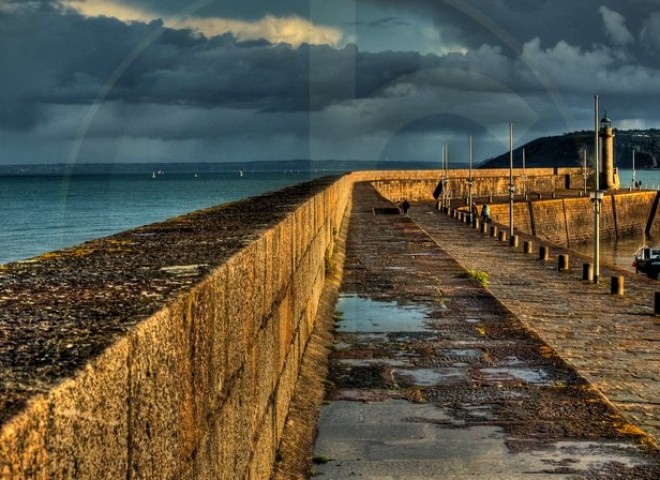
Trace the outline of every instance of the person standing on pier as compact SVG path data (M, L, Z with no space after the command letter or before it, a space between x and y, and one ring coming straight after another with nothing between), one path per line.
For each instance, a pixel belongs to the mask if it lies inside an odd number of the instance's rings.
M488 223L490 219L490 210L488 205L487 204L483 204L481 212L481 216L483 223Z
M404 215L407 215L407 213L410 207L410 205L406 198L404 200L401 205L402 210Z

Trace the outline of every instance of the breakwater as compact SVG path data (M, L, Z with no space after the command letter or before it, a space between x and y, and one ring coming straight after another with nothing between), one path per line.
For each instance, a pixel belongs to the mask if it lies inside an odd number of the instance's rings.
M593 203L587 196L541 200L518 201L513 206L513 223L516 229L555 244L566 246L591 241L593 237L594 221ZM622 238L644 232L651 234L657 233L660 229L660 220L657 215L658 192L650 191L605 194L601 205L600 224L601 238ZM509 204L490 204L491 214L494 221L509 226Z
M538 168L525 170L525 180L521 169L514 169L514 184L517 192L513 210L513 222L516 229L555 244L566 246L590 241L593 236L593 204L589 196L577 196L583 183L582 168ZM600 224L601 238L620 238L644 232L652 235L660 232L660 218L657 214L660 197L656 191L621 191L605 195L601 206ZM397 204L406 198L412 201L434 201L432 194L443 173L439 171L429 172L397 172L359 173L366 180L371 181L380 194ZM508 169L491 169L487 170L473 170L473 184L472 191L476 204L489 203L493 221L505 225L509 225ZM447 187L453 200L452 208L466 208L465 201L468 195L468 170L449 170Z
M432 195L439 181L444 176L447 180L445 189L452 198L467 198L469 169L453 169L445 172L439 170L429 171L397 171L359 172L355 174L356 178L372 182L381 195L395 202L400 202L405 198L411 201L416 201L433 199ZM517 192L542 193L546 194L560 190L572 188L579 188L583 183L583 171L579 168L537 168L521 170L517 168L513 170L514 184ZM489 196L508 195L509 169L472 169L472 176L473 180L472 191L473 195L480 196Z
M268 478L276 461L301 364L310 337L333 245L356 182L370 182L394 201L430 199L441 172L358 172L339 178L318 180L241 202L200 211L20 263L0 267L0 447L0 479L49 478L220 478L246 480ZM552 169L527 169L528 185L554 192L576 175ZM509 178L504 170L483 173L474 170L476 194L499 193ZM455 193L466 182L460 171L452 171Z
M40 257L35 262L10 264L0 270L2 388L0 392L0 479L48 478L171 478L268 479L282 434L324 281L327 258L351 193L346 178L316 181L246 201L194 213Z

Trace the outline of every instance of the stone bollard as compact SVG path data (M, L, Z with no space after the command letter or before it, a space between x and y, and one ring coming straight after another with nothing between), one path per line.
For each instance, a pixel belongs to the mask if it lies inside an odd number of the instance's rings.
M539 259L544 261L548 261L549 259L549 247L547 246L541 245L539 251Z
M498 240L501 241L506 241L507 237L507 232L505 231L499 231L498 234Z
M625 295L624 294L624 277L622 276L613 276L611 279L611 288L610 293L613 294L621 296Z
M486 234L488 231L488 224L486 223L482 223L480 227L480 229L481 233Z
M593 282L594 278L594 273L593 264L589 263L583 263L583 277L582 275L583 280L590 281L588 282Z
M509 240L509 245L513 247L518 247L519 243L519 236L517 235L512 235Z
M523 250L525 254L532 254L533 252L533 242L531 241L525 241L523 245Z
M558 270L563 271L565 271L569 269L569 256L566 254L562 254L558 255Z
M475 229L480 229L481 223L480 224L480 220L481 219L475 218L473 224L473 225Z
M490 236L496 238L498 233L498 228L495 226L491 225L490 228Z

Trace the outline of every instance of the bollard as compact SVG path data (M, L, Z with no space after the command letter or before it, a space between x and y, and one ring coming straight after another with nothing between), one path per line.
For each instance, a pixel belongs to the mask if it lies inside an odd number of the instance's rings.
M589 263L583 263L583 280L590 281L588 282L593 282L594 278L594 273L593 264Z
M512 235L509 240L509 245L513 247L518 247L519 243L519 236L517 235Z
M660 315L660 292L655 292L654 309L655 316L656 315Z
M480 220L477 218L475 218L473 224L474 228L476 229L480 229L481 223L480 225Z
M562 254L558 255L558 270L563 271L565 271L569 269L569 256L565 254Z
M622 276L613 276L611 279L611 288L610 293L613 294L621 296L625 295L624 294L624 277Z
M547 246L541 245L539 251L539 259L544 261L548 261L549 259L549 247Z
M496 238L498 233L498 229L496 226L492 226L491 224L490 229L490 236Z
M507 232L505 231L499 231L498 234L498 240L501 241L506 241L507 237Z
M488 224L486 223L482 223L480 227L480 229L481 233L486 234L488 231Z
M523 249L525 254L532 254L533 252L533 242L531 241L525 241L523 245Z

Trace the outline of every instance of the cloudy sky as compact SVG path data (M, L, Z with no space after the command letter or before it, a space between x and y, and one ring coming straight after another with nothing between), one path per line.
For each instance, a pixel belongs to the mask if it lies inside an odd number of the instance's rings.
M516 146L539 136L586 129L593 127L593 94L599 93L602 106L618 128L660 128L660 0L260 0L0 0L0 164L52 163L204 161L213 162L290 159L439 160L442 144L448 141L451 161L465 161L468 134L474 137L475 160L481 160L508 150L508 123L513 123Z

